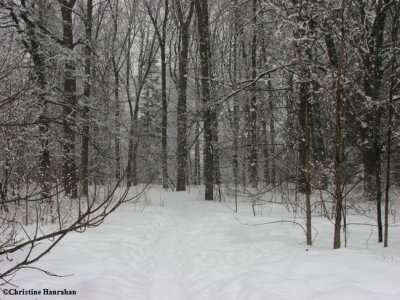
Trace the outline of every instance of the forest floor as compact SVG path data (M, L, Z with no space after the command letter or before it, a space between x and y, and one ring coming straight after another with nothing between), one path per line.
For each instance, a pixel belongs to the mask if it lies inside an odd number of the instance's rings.
M134 300L138 299L161 300L190 300L203 299L228 300L241 299L245 300L266 299L349 299L353 300L384 299L400 299L400 227L392 227L390 233L390 247L385 249L376 242L376 233L373 226L351 225L348 229L348 247L332 251L333 235L333 224L325 218L313 217L314 245L310 247L305 246L305 236L301 227L291 223L281 223L259 224L284 220L293 220L293 215L282 206L269 204L257 209L258 216L254 217L249 203L241 202L237 214L232 210L233 202L202 201L199 190L193 188L187 192L165 192L155 186L147 195L146 200L139 203L127 203L113 214L100 227L89 229L83 234L71 233L48 255L35 265L59 275L72 275L65 277L51 277L34 270L22 270L12 281L21 289L76 290L77 296L8 296L0 295L0 299L31 299ZM369 219L355 215L348 220L355 223L372 223ZM297 222L303 224L304 220L298 217Z

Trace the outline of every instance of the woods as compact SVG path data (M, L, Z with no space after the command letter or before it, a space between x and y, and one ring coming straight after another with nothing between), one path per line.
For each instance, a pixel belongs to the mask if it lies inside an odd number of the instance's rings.
M7 255L48 237L62 237L68 232L96 226L118 206L139 194L141 186L160 185L166 190L185 191L191 186L201 186L202 199L220 201L232 196L238 212L237 201L248 201L256 215L257 207L272 201L280 203L296 216L304 219L307 245L312 246L314 238L312 219L316 216L326 217L334 223L333 249L346 245L346 215L352 213L369 215L377 229L376 241L390 245L390 226L400 183L399 127L400 67L399 36L400 0L269 1L251 0L104 0L32 0L1 0L0 5L0 171L2 239L0 245L0 255ZM56 230L41 237L35 232L18 242L13 223L38 226L44 220L60 224ZM28 259L2 273L1 277L12 275L19 267L37 261ZM63 207L69 206L73 216L66 222ZM273 200L267 197L272 192L278 196ZM135 196L127 196L135 188Z

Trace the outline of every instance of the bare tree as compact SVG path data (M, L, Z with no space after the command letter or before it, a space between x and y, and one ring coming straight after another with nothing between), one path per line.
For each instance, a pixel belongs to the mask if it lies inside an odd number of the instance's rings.
M74 47L72 15L76 0L59 0L61 7L62 24L63 34L62 44L65 49L66 54L64 66L64 88L63 119L64 138L63 145L63 182L66 195L76 199L78 190L77 184L78 180L75 152L75 133L73 128L76 124L76 115L77 97L76 93L77 89L76 82L76 71L73 53Z
M127 173L127 186L129 187L132 185L136 186L138 182L137 169L138 148L140 139L140 127L138 121L141 95L151 70L155 62L155 58L158 49L158 45L156 42L156 33L152 32L150 29L145 27L147 25L141 21L139 31L139 52L137 60L137 76L133 80L135 87L135 95L133 111L131 106L130 106L131 122L129 142ZM132 80L132 75L128 68L127 74ZM128 99L130 105L132 100Z
M89 111L89 107L87 103L85 103L83 109L83 113L84 123L82 137L81 162L81 172L80 176L81 186L81 195L88 197L88 187L89 165L89 141L90 129L88 117ZM93 1L89 0L87 2L85 24L85 36L86 40L85 51L85 70L86 80L84 88L84 93L85 101L89 101L91 94L91 78L92 42L92 23Z
M199 54L201 67L201 71L202 79L201 77L202 96L203 112L204 132L203 159L205 191L205 200L213 200L214 198L213 192L214 184L214 156L213 133L213 126L214 122L213 118L213 106L211 100L210 68L211 58L210 36L209 29L208 4L208 0L194 0L197 19L197 23L199 36Z
M103 223L106 218L120 206L129 201L138 201L140 197L145 191L147 187L143 188L139 193L133 196L128 194L128 189L122 192L117 191L117 184L103 196L99 196L106 191L94 190L92 197L79 204L79 214L74 214L73 218L68 220L64 216L58 215L58 227L51 231L43 230L40 219L42 219L41 214L40 201L34 200L35 212L34 230L33 231L16 221L9 218L2 218L1 222L2 234L2 243L0 246L0 260L3 265L0 275L1 284L5 284L9 283L18 271L29 268L38 270L50 275L56 275L49 270L45 270L35 267L34 264L50 252L64 237L73 232L83 232L87 229L99 226ZM22 233L19 234L19 228L23 228ZM20 254L14 257L15 252ZM40 250L36 248L41 244Z
M176 191L182 191L186 190L186 173L188 152L187 137L187 85L188 61L190 34L189 29L194 9L194 1L190 1L190 6L185 17L180 0L175 1L177 25L180 39L179 44L180 51L179 56L179 65L178 92L177 115L177 182Z
M298 27L294 33L296 57L299 69L300 77L300 92L299 117L299 129L300 133L299 146L299 156L301 177L300 184L300 191L305 195L306 217L307 239L307 245L312 245L311 205L311 199L310 156L310 122L309 118L310 114L310 84L309 71L305 65L302 51L303 51L302 47L298 41L300 41L306 33L301 29L304 25L302 26L298 25ZM311 22L308 18L307 12L303 11L303 7L299 5L299 11L298 24L305 21ZM306 51L310 51L310 46L306 43L305 47ZM292 2L296 5L297 1Z
M342 11L341 15L340 42L339 54L337 64L337 72L335 86L335 130L334 153L334 187L335 217L334 242L333 248L335 249L340 248L341 242L340 236L342 223L341 224L343 209L342 178L343 167L342 166L342 149L343 145L342 128L342 123L343 91L343 87L342 78L345 66L346 36L346 29L345 22L347 1L343 0L341 4ZM331 62L337 61L332 57Z
M49 120L47 114L48 105L47 94L49 92L48 81L46 77L46 70L47 68L45 55L41 49L43 40L40 37L40 33L36 30L37 26L41 30L43 35L49 34L42 24L43 20L43 14L44 4L40 2L37 6L38 12L38 17L36 20L29 16L26 11L27 5L25 1L21 1L21 9L14 3L0 3L0 6L8 11L10 16L14 23L18 34L21 35L23 45L31 55L34 67L35 80L37 81L38 89L37 96L38 96L41 108L38 119L40 142L40 157L39 172L42 197L51 203L51 182L50 161L49 138Z
M381 121L382 117L381 94L383 71L382 65L385 57L384 52L384 44L385 23L387 13L394 1L380 0L371 9L368 3L361 3L359 7L361 20L361 28L363 35L363 40L367 44L359 49L362 57L364 68L364 98L366 109L363 120L363 124L360 128L361 148L365 174L365 191L370 199L375 199L376 203L378 234L378 241L383 242L382 216L381 209L382 204L381 171L381 158L382 154L381 139ZM375 17L371 24L366 15L370 9L374 10Z
M163 18L160 25L158 23L158 13L161 8L160 1L156 12L152 12L152 11L148 2L146 2L146 7L152 23L156 32L158 40L160 46L161 66L161 84L162 106L162 116L161 135L162 155L162 185L164 189L167 189L169 185L168 182L168 164L167 141L167 134L168 114L167 91L167 72L166 49L167 35L166 31L169 14L169 0L164 0L164 7L163 5L164 13Z
M257 86L255 80L257 76L257 0L253 0L252 7L252 21L253 29L251 47L251 77L254 82L252 92L250 103L249 114L249 137L250 141L249 166L250 171L249 178L253 188L257 188L258 182L258 162L257 129Z
M389 231L389 197L391 177L390 175L391 171L392 149L392 145L394 106L394 95L396 87L400 85L398 73L396 75L396 69L398 66L397 58L395 54L396 50L395 49L399 47L399 40L398 35L400 23L399 21L400 15L400 2L398 2L394 9L391 25L391 44L392 42L390 65L391 65L390 72L390 80L388 108L387 150L386 167L386 176L384 207L384 247L388 247Z

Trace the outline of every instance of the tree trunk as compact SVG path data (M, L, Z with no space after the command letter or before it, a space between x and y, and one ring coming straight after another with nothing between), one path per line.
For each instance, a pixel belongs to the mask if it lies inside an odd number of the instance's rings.
M252 93L250 105L249 123L250 151L249 171L250 171L249 177L252 187L256 188L258 184L258 158L257 135L257 86L255 82L252 88ZM251 57L252 79L255 80L257 75L257 59L256 55L257 47L257 32L256 25L257 27L256 8L257 0L253 0L253 29L252 44Z
M131 101L129 100L129 106L131 119L130 141L128 157L127 176L127 188L132 185L136 186L138 183L138 172L137 168L138 148L140 140L140 134L141 132L139 120L139 114L141 94L146 82L155 58L155 47L156 33L151 32L149 29L144 27L140 33L139 57L137 60L137 74L135 98L135 105L132 113ZM130 65L130 51L128 51L127 66ZM128 36L128 45L131 44L130 36ZM127 77L127 86L129 86L129 77ZM128 68L130 74L130 69Z
M143 85L142 84L136 94L135 106L133 113L131 117L131 121L130 140L128 156L127 179L127 187L133 186L137 186L138 182L137 171L137 164L138 148L140 136L140 131L138 122L139 108L141 93ZM129 174L128 172L129 169Z
M268 96L269 114L269 120L270 142L270 149L269 153L270 161L270 182L273 187L277 186L276 185L276 165L275 160L276 162L275 151L275 121L274 110L274 106L272 98L272 94ZM269 90L272 90L271 80L268 81L268 86ZM269 145L265 145L266 148Z
M183 13L181 8L180 1L176 1L178 21L180 25L180 42L179 65L178 92L177 115L177 182L176 191L182 191L186 190L186 173L188 153L187 146L187 83L188 65L189 43L190 39L189 28L193 12L194 5L193 1L191 2L188 16L184 19Z
M299 191L304 194L305 198L306 214L306 235L307 245L312 245L311 202L311 189L310 166L310 134L309 130L310 102L310 82L309 73L303 61L302 53L302 49L299 42L295 42L295 48L300 74L300 93L299 122L300 139L299 144L299 154L301 178L300 181ZM298 30L294 33L294 37L298 40L305 36ZM305 46L306 53L310 51L310 47L307 43Z
M200 142L198 136L199 138L200 132L200 124L197 120L196 122L195 131L195 136L197 137L195 143L195 154L194 161L195 159L194 166L194 184L196 185L200 185L201 183L201 176L200 157Z
M264 143L263 149L264 169L264 177L265 185L267 185L271 182L270 167L269 147L268 146L269 141L268 136L267 127L267 123L264 118L261 122L262 131L263 139L263 145Z
M212 116L213 123L212 128L213 145L214 153L213 151L214 167L214 182L217 186L218 184L218 189L220 190L221 179L220 166L220 158L219 141L218 120L218 116L217 112L213 109ZM221 194L219 194L219 199L221 202Z
M391 69L390 73L391 79L389 94L388 124L387 137L387 150L386 173L385 200L384 213L384 247L388 247L389 215L389 202L390 180L391 159L392 149L392 132L394 109L393 101L395 89L396 84L398 84L398 78L396 78L397 59L395 53L398 37L398 31L400 23L399 21L400 9L400 1L395 8L393 19L392 28L392 50Z
M89 163L89 137L90 131L88 115L89 113L89 109L88 102L90 98L91 94L91 54L92 26L92 20L93 0L87 0L87 14L85 22L86 31L86 35L85 60L85 72L86 80L84 88L84 101L86 101L83 108L83 114L84 120L82 140L81 161L81 195L88 197L88 179L89 171L88 173Z
M336 82L335 110L335 133L334 156L334 192L335 214L334 244L334 249L340 248L341 244L341 221L343 204L342 189L342 181L341 177L342 169L341 155L342 149L342 129L341 118L342 96L342 90L340 74L340 69L339 69Z
M135 108L133 108L132 103L130 87L130 75L131 77L130 70L131 65L130 42L130 37L128 37L128 45L126 63L126 89L128 100L130 119L129 137L128 144L128 150L127 169L126 173L127 179L127 186L128 188L132 186L132 184L135 186L137 182L136 169L137 168L136 163L136 153L135 142L136 133L135 123L137 126L137 115L136 110L137 112L139 106L138 102L139 100L136 96L136 101Z
M41 149L39 169L39 174L41 190L41 195L42 199L50 203L52 202L51 197L51 183L50 162L49 139L49 124L48 119L46 115L46 110L47 104L46 97L43 92L39 94L40 102L42 106L42 110L39 119L39 137ZM33 38L33 34L31 37L31 44L30 53L31 53L35 68L35 72L41 91L46 91L45 64L44 58L39 54L37 42Z
M312 227L311 220L312 222L311 209L311 194L310 161L310 147L309 124L310 104L308 100L307 102L305 112L305 119L306 117L305 123L307 127L304 128L305 134L305 141L306 141L304 162L306 167L305 170L305 185L306 193L305 191L306 217L307 241L307 245L312 246Z
M307 241L307 245L311 245L312 241L311 234L311 193L310 170L310 149L309 126L309 117L310 109L309 94L308 90L309 88L309 84L306 80L304 66L301 65L302 72L302 81L300 89L300 101L299 118L300 124L301 138L299 148L299 153L300 167L301 177L299 191L305 195L306 213ZM302 63L300 57L300 65Z
M168 164L167 141L167 124L168 120L167 93L167 85L166 64L167 66L166 57L166 26L168 21L169 7L169 0L164 0L164 15L163 20L161 26L161 33L158 28L159 26L156 19L153 14L149 5L149 3L145 2L146 7L151 20L155 29L159 42L160 46L161 68L161 86L162 108L161 115L162 113L161 130L161 143L162 147L161 151L162 171L162 185L164 189L168 189L169 184L168 181Z
M165 0L165 4L164 7L165 11L164 20L162 28L162 43L160 43L161 59L161 75L162 111L162 122L161 126L162 144L162 184L164 189L167 189L169 185L168 182L168 170L167 137L168 109L167 104L166 67L166 28L168 13L168 0Z
M233 99L233 153L232 162L234 182L235 211L236 213L238 210L238 204L237 197L238 189L239 181L238 183L239 175L239 123L240 119L239 112L240 108L239 105L239 100L236 94ZM237 67L238 63L238 56L237 52L238 42L237 34L234 33L234 37L233 58L233 85L236 90L238 71ZM237 0L234 0L234 6L235 4L234 13L234 25L235 33L239 31L239 9L238 5Z
M342 167L341 163L342 141L342 134L341 111L342 106L341 103L341 91L337 89L341 88L340 78L338 76L335 83L335 129L334 154L334 195L333 208L335 211L334 240L334 249L340 248L341 242L341 223L343 201L342 192ZM334 40L330 31L325 34L325 44L326 44L330 67L338 72L339 66L338 56ZM343 47L343 41L341 46Z
M120 181L121 173L121 161L120 138L120 101L119 97L120 75L120 67L118 62L117 53L117 49L114 47L118 44L117 37L119 29L118 25L119 15L119 1L116 1L115 6L115 11L112 11L113 27L112 47L111 56L112 67L113 71L114 83L114 121L115 126L114 143L115 162L114 160L115 167L114 172L115 181L118 182ZM128 103L130 104L129 99L130 101L129 92L128 94Z
M343 0L342 5L341 28L341 33L340 54L336 65L331 66L336 67L337 71L335 86L335 131L334 154L334 192L335 214L334 237L333 248L336 249L341 247L341 223L343 208L342 179L342 150L343 146L342 133L342 99L343 95L342 76L345 65L345 53L346 49L345 38L346 31L345 30L345 18L346 0ZM335 62L332 58L330 62Z
M211 101L210 78L210 68L211 54L209 40L210 36L209 32L208 5L207 0L194 0L196 10L199 38L199 52L201 67L201 76L202 96L203 110L204 134L203 155L205 194L205 200L213 200L214 174L214 159L213 155L214 151L213 140L213 128L212 111L213 109Z
M27 39L22 39L23 45L30 54L32 58L34 69L34 74L38 84L40 92L38 95L41 108L40 114L38 118L39 136L40 149L39 176L40 191L42 199L50 203L51 203L51 181L50 162L49 139L49 121L47 117L47 102L45 92L47 89L47 83L45 71L46 69L46 65L45 58L42 51L40 51L40 44L39 40L36 36L36 29L35 31L36 24L30 21L26 12L26 2L21 3L25 10L21 12L21 17L25 20ZM20 20L13 10L10 10L10 15L18 28ZM41 11L43 8L40 2L39 5L39 23L43 22L43 17ZM7 190L7 184L6 183L3 190ZM23 33L23 31L18 31L19 33Z
M364 66L365 70L364 77L364 92L367 98L371 99L374 106L370 111L365 114L364 124L368 124L361 129L362 145L362 152L365 175L364 187L367 194L371 200L375 199L377 208L378 241L383 242L383 236L381 206L381 161L381 143L380 138L382 109L380 103L380 95L382 83L383 71L383 44L386 14L389 2L388 0L380 0L375 4L376 16L370 29L365 25L365 39L367 43L368 52L363 53ZM361 5L361 15L365 16L365 8ZM368 22L363 19L362 22Z
M117 182L120 180L121 172L121 162L120 139L120 111L119 88L119 82L120 80L119 75L119 71L114 61L114 96L115 110L114 114L115 118L115 129L116 133L114 138L115 148L115 179ZM129 102L129 97L128 100Z
M200 142L199 138L200 134L200 122L198 118L196 119L195 132L195 138L196 136L195 145L195 155L194 160L195 158L194 167L194 184L196 185L200 185L201 183L201 174L200 153ZM196 76L195 78L196 92L196 96L197 96L195 105L196 109L196 112L200 111L199 110L199 102L201 98L201 94L200 83L198 77L199 77L197 72L195 71Z
M67 58L64 67L64 94L63 117L64 140L63 145L63 183L66 195L76 199L77 195L77 183L78 179L77 174L77 169L75 159L75 134L73 128L76 124L75 117L76 113L75 112L77 102L76 95L76 83L75 64L72 58ZM60 1L61 5L63 36L63 45L69 52L73 52L73 38L72 15L72 11L75 4L75 0L68 1Z

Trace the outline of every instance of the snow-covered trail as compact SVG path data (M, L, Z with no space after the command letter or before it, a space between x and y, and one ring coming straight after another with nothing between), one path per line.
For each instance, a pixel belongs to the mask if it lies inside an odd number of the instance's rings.
M167 199L165 205L162 219L158 219L158 237L152 245L151 250L153 257L149 270L151 285L146 299L191 299L211 286L210 284L202 285L202 279L210 275L215 279L215 269L220 267L221 262L228 266L233 263L230 249L224 252L224 247L230 244L230 235L226 233L226 224L232 222L237 223L232 216L227 208L219 203L198 201L185 199ZM226 270L218 270L219 276L228 276L231 274Z
M217 300L298 299L400 299L400 250L400 240L393 238L392 248L383 249L373 241L369 241L369 250L365 249L365 241L370 235L369 229L354 229L353 247L336 251L331 250L332 225L325 220L314 219L318 234L315 246L306 251L303 232L300 227L289 224L276 224L265 226L244 226L236 219L233 212L223 203L200 201L197 191L193 190L189 193L162 193L156 189L147 194L149 205L142 210L140 206L129 204L119 210L102 226L88 231L84 234L71 234L48 256L41 261L37 266L61 275L73 273L74 276L62 278L48 277L31 270L25 270L17 275L15 282L23 289L68 289L77 291L77 296L58 296L53 299L111 300L115 299L181 300L213 299ZM285 210L279 207L267 208L261 217L253 218L249 205L242 205L237 217L244 222L260 223L285 217ZM18 299L37 299L34 297L24 296ZM400 236L399 231L391 234ZM3 299L16 299L10 296Z
M198 226L201 226L199 219L189 210L180 209L178 210L170 211L163 216L169 216L164 221L158 235L159 237L153 245L151 250L153 258L150 270L152 286L150 286L148 299L184 299L182 293L184 289L185 270L188 266L187 258L189 253L193 251L193 246L199 238L194 231Z

